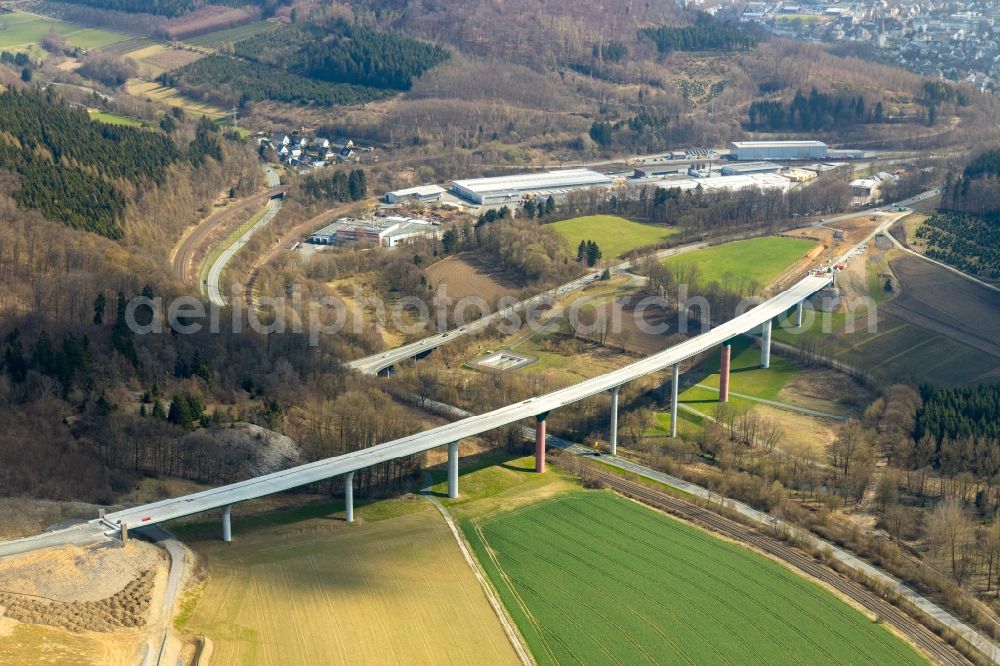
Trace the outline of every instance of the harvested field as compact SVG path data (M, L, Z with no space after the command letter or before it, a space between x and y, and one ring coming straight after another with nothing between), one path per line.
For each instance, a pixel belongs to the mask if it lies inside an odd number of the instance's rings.
M226 545L213 536L189 543L208 558L208 582L181 629L207 636L213 643L212 664L380 664L384 663L515 664L518 660L481 588L438 512L424 499L383 501L358 508L359 524L348 526L331 514L257 530L234 525L235 541Z
M191 113L198 115L205 115L211 118L216 119L226 116L227 112L220 108L184 97L179 91L174 88L162 86L154 81L144 81L140 79L130 79L126 87L129 94L142 98L165 104L182 108Z
M986 330L996 326L1000 315L996 307L1000 296L937 266L896 250L885 252L870 247L865 261L853 260L838 280L844 300L854 314L837 313L817 315L813 326L802 336L778 329L774 339L795 347L807 344L841 362L870 374L879 382L927 383L953 385L1000 379L1000 346ZM884 278L891 272L897 287L893 293L883 290ZM856 299L870 297L878 308L869 313Z
M165 44L153 44L127 54L127 56L137 61L142 69L147 69L152 77L177 68L204 57L204 53L171 47Z
M506 295L515 295L522 287L514 277L483 262L475 256L461 255L447 258L434 264L427 269L428 279L435 290L446 284L448 298L458 299L468 296L477 296L484 299L488 303L493 304L496 299Z
M47 626L22 624L15 621L0 617L0 664L52 664L60 666L106 666L110 664L139 663L139 655L146 643L146 637L133 633L102 634L94 632L78 633Z
M904 321L941 334L992 355L1000 358L1000 339L996 336L1000 328L1000 294L977 285L931 263L911 256L903 256L889 262L901 286L901 293L882 306L882 311Z

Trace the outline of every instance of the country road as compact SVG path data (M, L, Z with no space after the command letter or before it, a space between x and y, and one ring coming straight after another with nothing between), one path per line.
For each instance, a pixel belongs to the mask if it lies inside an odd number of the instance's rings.
M201 270L196 261L208 252L207 244L211 239L214 233L232 223L239 214L247 211L261 208L274 196L282 191L277 175L270 167L264 166L268 181L268 191L248 197L222 210L215 212L184 234L171 253L171 264L174 275L181 281L187 284L197 284Z
M274 219L282 207L282 199L274 197L268 200L264 208L260 211L258 220L234 242L223 250L209 268L206 289L209 300L213 305L221 307L227 305L228 299L223 295L221 281L223 272L228 264L237 253L250 242L251 238ZM280 180L276 172L266 164L263 168L267 175L269 187L276 188L280 184Z

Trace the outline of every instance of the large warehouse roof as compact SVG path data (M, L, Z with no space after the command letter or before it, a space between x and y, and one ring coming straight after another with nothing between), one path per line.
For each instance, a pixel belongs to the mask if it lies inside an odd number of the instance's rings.
M730 147L737 148L827 148L827 144L816 140L803 140L799 141L748 141L732 142Z
M573 169L487 178L457 180L453 181L454 185L462 189L482 195L512 191L523 191L546 190L586 186L611 185L613 181L609 177L594 171L585 169Z

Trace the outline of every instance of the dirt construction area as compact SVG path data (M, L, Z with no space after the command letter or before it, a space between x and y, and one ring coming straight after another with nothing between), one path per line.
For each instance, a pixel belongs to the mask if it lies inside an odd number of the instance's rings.
M50 548L0 560L0 663L103 664L130 663L148 640L147 624L158 619L166 584L166 562L162 550L151 544L133 541L125 549L105 543L99 546Z
M989 290L926 261L910 256L903 256L890 261L890 266L901 286L901 293L882 306L882 311L897 318L933 331L995 356L1000 356L1000 339L996 336L1000 328L1000 293Z
M516 294L521 288L520 284L510 275L496 269L471 256L453 256L431 265L426 271L432 287L436 290L442 285L447 286L447 296L452 299L460 299L467 296L479 296L491 304L499 297Z

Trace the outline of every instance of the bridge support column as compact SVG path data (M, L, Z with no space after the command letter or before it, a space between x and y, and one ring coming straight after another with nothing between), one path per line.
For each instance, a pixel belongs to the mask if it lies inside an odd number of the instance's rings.
M454 442L448 444L448 498L459 498L458 482L459 462L459 442Z
M232 542L231 517L231 505L225 505L222 510L222 537L224 542Z
M350 523L354 522L354 507L353 486L354 472L350 472L345 475L344 487L345 505L345 521Z
M770 363L772 324L772 320L768 320L763 325L763 331L761 347L761 362L760 364L762 368L769 368Z
M619 397L620 385L611 389L611 419L609 440L610 442L610 455L617 455L618 416Z
M722 403L727 403L729 399L730 367L731 357L731 345L729 341L723 343L721 350L719 390L719 401Z
M679 390L679 362L672 367L671 401L670 435L673 439L677 437L678 418L679 398L678 400Z
M545 473L546 436L546 421L548 414L547 412L536 417L535 442L535 471L538 473Z
M122 522L120 526L120 534L123 548L128 542L128 526L126 522Z
M795 325L797 328L802 326L803 319L804 301L800 301L797 305L796 310L796 323Z

